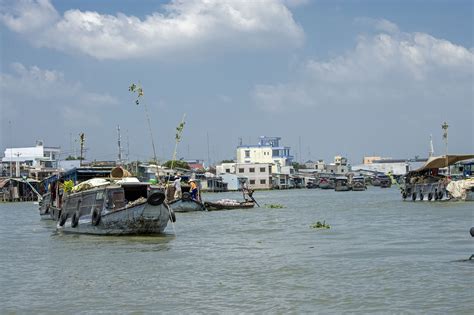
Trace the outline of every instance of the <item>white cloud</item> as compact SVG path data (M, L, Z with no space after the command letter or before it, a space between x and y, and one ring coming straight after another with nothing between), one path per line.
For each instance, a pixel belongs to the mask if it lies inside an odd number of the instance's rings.
M474 54L469 49L423 33L382 33L372 36L360 36L355 47L344 54L328 60L308 59L300 65L288 82L256 85L252 95L257 106L277 124L286 125L290 116L309 132L312 140L321 152L351 152L358 157L370 153L404 156L425 154L427 135L438 132L441 136L440 126L443 121L448 121L454 134L451 138L450 151L461 153L471 149L465 146L473 142L474 92Z
M302 65L298 79L290 82L271 85L259 85L255 87L254 96L258 104L267 110L278 111L285 111L298 106L302 108L320 107L332 104L347 106L354 104L366 106L384 103L396 103L403 99L403 103L396 106L406 106L410 103L419 103L421 94L430 91L429 99L439 100L439 94L443 93L443 98L449 97L458 98L461 91L465 95L471 91L472 85L474 55L471 51L446 40L438 39L424 33L401 33L393 34L381 33L371 37L361 36L353 50L327 61L309 60ZM420 89L418 96L412 94L414 88Z
M100 123L98 112L105 108L119 104L118 100L106 93L89 92L79 83L74 83L66 81L63 73L55 70L45 70L35 66L27 67L20 63L12 63L11 68L13 73L0 73L0 94L2 98L2 109L3 115L34 124L45 122L49 124L55 121L71 125L96 125Z
M79 52L100 59L121 59L145 57L160 58L172 56L177 53L187 53L191 54L219 49L256 49L280 47L295 47L302 43L304 35L302 28L294 21L291 13L283 3L277 0L249 1L241 0L229 1L205 0L173 1L164 7L164 13L156 12L141 19L123 14L109 15L88 11L68 10L61 17L48 0L28 1L22 0L12 7L2 9L0 20L13 31L23 34L36 45L75 53Z

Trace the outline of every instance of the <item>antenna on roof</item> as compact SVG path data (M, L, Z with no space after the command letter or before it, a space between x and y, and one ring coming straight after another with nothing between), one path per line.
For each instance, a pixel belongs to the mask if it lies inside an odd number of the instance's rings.
M120 127L121 126L117 125L118 139L118 162L120 166L122 163L122 157L121 140Z
M430 134L430 146L429 157L430 157L434 155L434 150L432 138L432 134Z

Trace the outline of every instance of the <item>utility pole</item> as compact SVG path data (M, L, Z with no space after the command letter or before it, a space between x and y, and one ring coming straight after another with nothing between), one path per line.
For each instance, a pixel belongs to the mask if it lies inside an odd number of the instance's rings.
M22 154L18 152L14 154L17 156L15 157L17 157L15 169L16 173L15 171L16 178L19 178L20 176L20 165L19 156Z
M120 127L118 124L117 128L118 136L118 164L121 165L122 163L122 157L121 140Z
M208 162L208 166L209 168L211 164L210 161L210 157L209 142L209 135L207 131L207 148Z
M12 158L13 150L12 139L11 122L11 120L9 120L9 126L10 142L10 177L13 177Z
M70 132L70 151L69 155L72 155L73 153L73 143L72 136L72 132Z
M302 162L301 147L301 136L299 136L299 160L300 164Z
M127 140L127 148L126 161L128 164L129 160L130 149L129 146L129 136L128 129L126 130Z
M80 136L80 166L82 166L83 162L83 151L84 147L85 137L84 133L81 133Z
M432 136L430 133L430 146L429 157L432 157L434 154L434 150L432 138Z
M449 126L446 121L442 124L443 134L443 138L445 142L445 146L446 162L447 170L449 176L450 174L449 162L448 153L448 128Z

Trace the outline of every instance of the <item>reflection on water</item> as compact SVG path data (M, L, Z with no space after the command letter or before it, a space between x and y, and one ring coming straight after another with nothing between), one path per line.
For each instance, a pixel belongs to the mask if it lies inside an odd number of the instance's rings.
M122 313L126 312L197 313L316 313L370 312L469 313L474 307L472 288L473 261L466 260L474 253L473 240L469 234L473 216L472 205L466 203L402 202L398 190L373 188L365 192L341 192L313 190L270 191L258 192L253 195L260 204L283 204L283 209L259 208L240 210L177 214L175 231L170 224L164 236L118 236L66 235L55 232L55 222L39 220L36 204L0 204L0 313L16 312L65 313ZM242 197L237 193L203 195L206 200ZM325 221L332 227L327 230L314 229L310 226L318 221Z

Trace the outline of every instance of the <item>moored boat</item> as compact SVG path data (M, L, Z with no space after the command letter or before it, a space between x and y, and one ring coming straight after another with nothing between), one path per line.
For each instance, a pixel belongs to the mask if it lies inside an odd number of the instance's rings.
M349 191L350 189L350 187L348 183L348 178L345 176L338 176L336 177L335 178L335 191Z
M320 189L334 189L335 187L334 177L326 176L320 176L319 180L318 185Z
M364 191L368 188L367 187L365 183L365 178L362 176L355 176L352 178L351 189L354 191Z
M390 188L392 183L391 180L391 178L387 175L381 173L377 173L379 174L376 174L372 181L373 186L378 186L382 188Z

